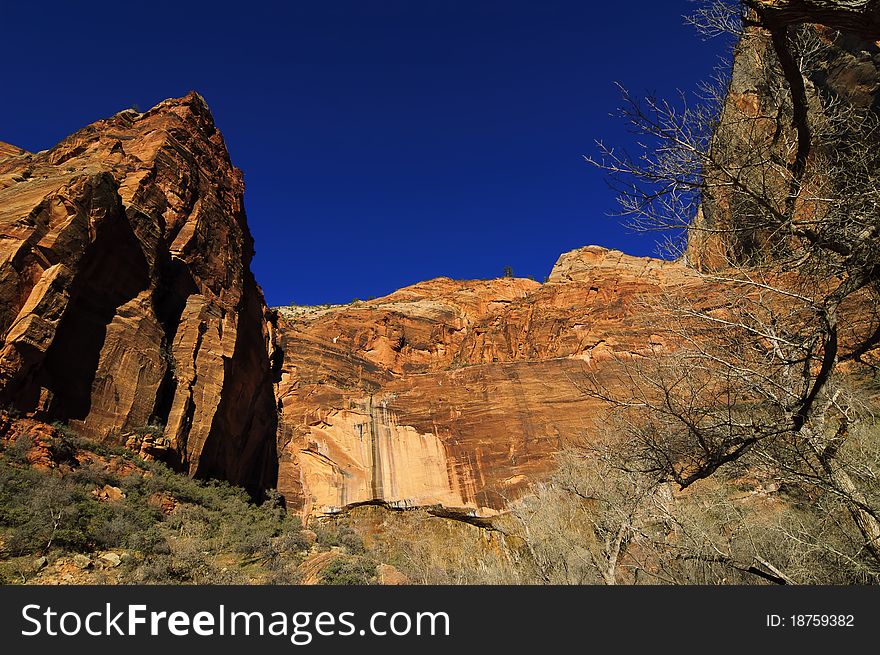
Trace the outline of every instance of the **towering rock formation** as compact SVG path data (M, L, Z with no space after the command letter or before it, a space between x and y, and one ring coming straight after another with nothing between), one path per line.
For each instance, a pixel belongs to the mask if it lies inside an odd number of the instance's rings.
M275 453L276 412L273 394L271 327L261 292L249 268L254 248L243 211L243 175L232 166L223 140L203 99L195 93L164 102L143 114L128 110L86 127L49 150L34 154L0 143L0 402L41 417L68 421L86 435L150 450L193 475L219 477L254 488L274 486L277 464Z
M684 294L698 302L712 303L712 290L697 274L680 264L632 256L591 246L562 255L545 285L520 278L457 282L444 277L408 287L383 298L336 307L279 309L279 336L285 355L278 395L281 411L279 488L291 505L309 513L332 512L346 505L377 501L399 506L437 504L478 515L492 515L554 468L554 454L564 445L596 431L602 403L583 391L594 377L603 384L614 384L616 358L651 357L670 346L656 319L657 305L666 294Z
M880 148L880 134L867 144L865 133L851 134L842 117L843 107L856 110L849 119L858 130L860 112L880 113L880 4L873 2L773 1L751 0L745 4L754 7L756 24L747 26L735 50L730 83L711 143L712 166L707 167L707 179L719 181L706 187L701 208L689 236L688 261L697 268L710 269L761 259L788 234L769 221L765 202L782 214L787 213L792 168L801 152L808 153L801 195L793 209L796 215L814 214L821 203L812 202L810 190L820 187L828 170L820 158L850 149ZM779 57L779 47L793 55L788 72ZM802 113L795 112L794 97L802 92ZM808 148L802 148L800 138L811 142ZM760 201L745 189L757 190ZM803 134L797 128L803 122Z

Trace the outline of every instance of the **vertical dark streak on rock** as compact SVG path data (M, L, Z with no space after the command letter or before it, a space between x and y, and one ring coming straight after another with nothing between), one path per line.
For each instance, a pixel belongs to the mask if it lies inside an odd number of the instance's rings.
M152 414L155 420L163 425L167 422L178 386L172 347L188 297L198 292L198 288L185 262L168 254L167 250L163 250L157 263L160 270L158 283L153 294L153 307L164 333L164 341L162 345L163 357L167 363L165 374L157 392ZM201 346L201 332L196 351ZM190 397L192 388L190 385Z
M374 499L384 499L384 494L383 475L382 466L381 451L379 441L380 437L378 423L375 413L374 398L371 394L368 401L369 423L369 427L371 442L372 465L371 486L371 494Z
M812 144L812 136L809 123L807 91L802 73L791 52L789 41L788 28L783 26L770 28L771 40L785 78L789 86L792 99L792 122L797 134L797 147L795 156L789 167L791 178L789 194L786 204L786 215L791 219L795 204L800 192Z

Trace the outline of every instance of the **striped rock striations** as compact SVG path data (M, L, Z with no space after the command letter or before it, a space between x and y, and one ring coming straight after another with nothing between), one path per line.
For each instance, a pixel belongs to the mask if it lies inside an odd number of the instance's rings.
M274 401L270 315L249 267L254 250L243 207L243 178L230 162L224 142L203 99L194 93L180 99L167 100L144 114L128 110L84 128L47 151L31 153L0 143L0 403L43 419L67 421L85 435L141 448L143 442L173 465L193 475L219 477L256 489L274 486L276 474L275 436L277 414Z
M407 287L383 298L334 308L279 308L278 337L285 354L277 393L281 413L279 435L279 491L306 514L332 513L347 505L380 502L393 506L438 505L476 516L493 515L554 468L554 455L562 446L594 430L601 402L584 393L584 384L594 376L613 385L614 361L622 357L652 356L669 345L652 318L652 301L672 292L711 299L711 290L698 274L678 263L630 256L591 245L562 255L545 284L523 279L462 281L440 278Z

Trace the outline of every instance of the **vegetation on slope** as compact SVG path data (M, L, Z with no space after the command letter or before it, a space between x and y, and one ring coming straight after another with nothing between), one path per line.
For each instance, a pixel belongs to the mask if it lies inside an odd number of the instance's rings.
M56 425L47 439L44 432L36 436L25 431L15 439L0 440L0 583L23 583L288 584L301 582L300 564L321 552L334 553L314 583L368 583L375 580L375 563L365 556L356 536L334 529L304 530L298 518L287 513L277 493L269 492L262 504L254 504L244 490L224 482L195 480L177 473L158 462L147 461L122 448L108 446L82 439L63 426ZM40 451L48 455L40 462Z

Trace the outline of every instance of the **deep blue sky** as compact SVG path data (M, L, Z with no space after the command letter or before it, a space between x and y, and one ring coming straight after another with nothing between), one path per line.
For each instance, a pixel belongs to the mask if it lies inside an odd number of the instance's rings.
M624 146L633 138L610 114L619 102L616 80L638 93L690 89L716 65L723 44L703 41L680 18L693 7L687 0L637 0L595 3L582 0L359 0L264 2L43 2L0 0L0 23L4 56L0 110L0 139L33 151L43 149L88 123L135 104L143 110L166 98L197 90L206 98L228 143L233 162L245 172L247 211L257 250L253 268L270 304L339 302L382 295L407 284L441 275L462 278L497 277L508 264L517 275L544 279L560 252L597 243L636 254L655 254L654 235L634 235L606 215L616 207L599 171L582 162L596 138Z

